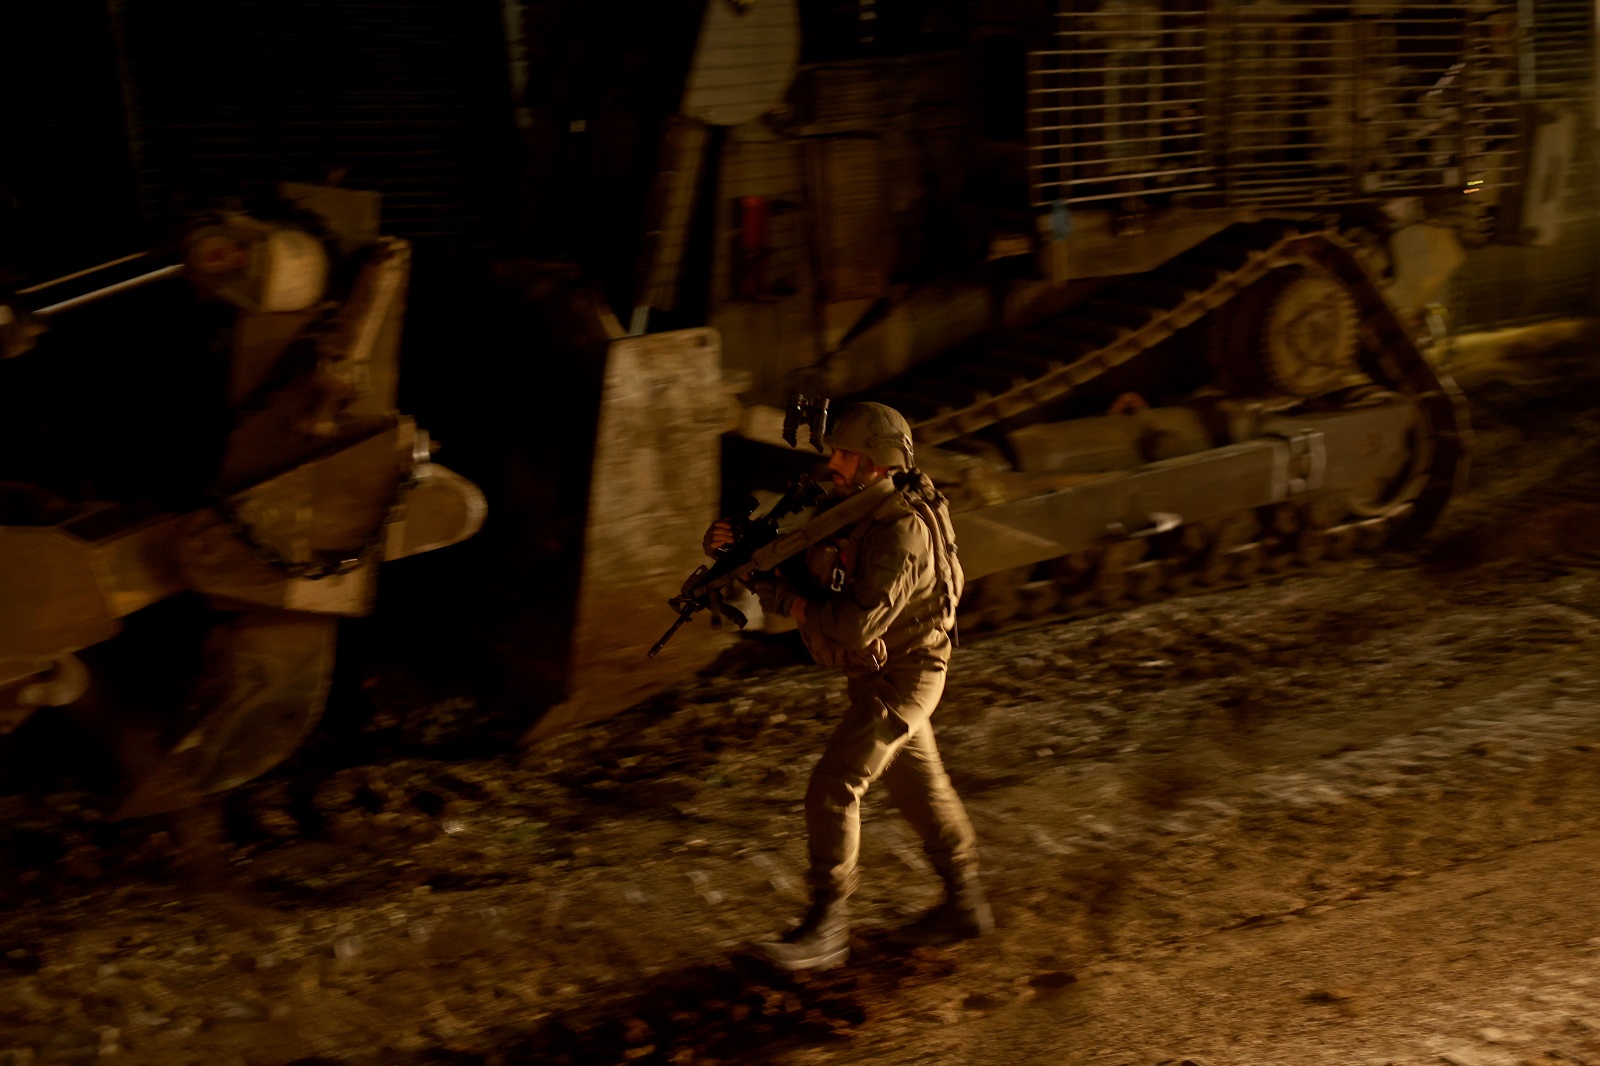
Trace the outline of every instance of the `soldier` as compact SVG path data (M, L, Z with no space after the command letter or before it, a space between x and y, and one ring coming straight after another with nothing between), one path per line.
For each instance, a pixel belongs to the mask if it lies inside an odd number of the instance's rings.
M898 411L870 402L843 409L827 441L834 449L828 465L838 495L848 495L889 476L902 488L874 512L809 553L806 569L816 582L781 575L757 588L766 609L795 618L808 649L819 664L842 668L848 680L849 706L811 775L805 799L812 905L799 925L779 940L757 944L757 951L780 968L822 969L843 962L848 954L847 900L857 885L861 796L882 776L893 801L922 838L926 852L947 887L944 901L905 931L920 941L972 938L992 929L993 917L978 879L975 833L943 767L930 721L944 687L962 578L945 500L914 466L910 428ZM732 542L731 526L720 520L706 534L708 552Z

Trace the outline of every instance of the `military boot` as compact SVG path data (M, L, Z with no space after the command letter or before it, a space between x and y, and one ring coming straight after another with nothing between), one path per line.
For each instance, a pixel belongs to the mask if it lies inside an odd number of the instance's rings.
M975 868L958 871L942 872L946 890L946 899L898 931L897 936L914 944L929 945L975 938L989 933L994 927L993 915Z
M826 969L843 963L848 956L848 935L849 925L847 902L841 898L824 896L817 899L807 912L801 924L778 940L757 943L754 947L757 955L778 968L790 971Z

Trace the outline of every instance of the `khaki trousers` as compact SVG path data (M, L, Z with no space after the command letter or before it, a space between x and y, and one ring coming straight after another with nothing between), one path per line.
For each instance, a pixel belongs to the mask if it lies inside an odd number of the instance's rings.
M897 808L920 836L933 867L946 879L976 866L976 840L970 821L943 768L930 720L944 689L947 664L936 659L889 668L882 673L848 680L850 704L811 775L805 801L809 857L808 880L814 894L823 897L847 898L857 886L860 839L860 800L873 782L882 777Z

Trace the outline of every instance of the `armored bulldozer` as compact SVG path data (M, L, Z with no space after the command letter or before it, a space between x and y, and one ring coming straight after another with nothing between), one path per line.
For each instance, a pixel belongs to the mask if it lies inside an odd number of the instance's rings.
M957 12L955 6L708 3L677 118L667 123L648 242L628 327L612 317L573 664L574 697L539 724L534 739L619 708L671 675L705 663L720 645L709 629L648 663L642 651L669 617L626 609L647 589L664 598L696 563L699 532L710 517L814 461L782 442L783 406L793 396L881 400L913 422L919 464L951 498L968 585L960 623L966 633L1129 604L1417 540L1433 525L1466 475L1470 427L1444 361L1452 274L1483 245L1552 246L1593 120L1584 112L1595 39L1586 5L1469 3L1075 0Z
M147 815L188 807L270 770L299 746L322 714L333 662L336 622L372 610L379 564L456 543L477 531L485 515L484 498L473 484L432 461L429 435L396 409L397 359L409 268L409 245L379 234L376 195L322 186L290 185L271 223L230 210L197 219L172 255L142 254L19 289L0 306L0 386L9 411L48 407L47 396L25 394L30 362L63 356L43 343L47 326L62 326L79 308L129 291L189 284L195 297L171 294L165 309L197 319L231 307L210 339L224 412L183 411L194 424L220 424L219 448L196 461L203 473L193 493L161 493L159 463L133 464L117 500L92 498L93 478L84 469L0 488L0 730L12 731L40 707L68 707L83 698L92 681L80 653L116 636L124 619L181 593L204 598L209 630L188 697L138 735L110 723L129 780L119 816ZM104 383L82 382L64 424L87 434ZM22 448L47 449L48 436L21 440ZM175 335L183 321L162 322Z
M83 67L124 72L104 96L105 159L130 145L141 214L271 176L302 177L344 167L385 192L392 222L421 248L416 309L437 308L428 350L453 350L428 418L459 416L451 445L507 516L492 545L480 540L458 588L496 593L462 608L514 713L536 714L565 681L571 698L540 719L537 736L624 707L717 656L730 636L688 624L655 660L645 654L671 617L663 603L698 564L705 524L818 460L782 441L783 412L791 396L884 399L916 423L919 460L955 502L970 589L962 623L968 633L1235 581L1423 534L1464 476L1468 428L1449 379L1452 328L1576 311L1592 302L1600 206L1594 202L1593 5L1577 0L1514 3L1375 0L869 0L683 0L647 5L519 0L496 12L441 0L380 9L355 0L298 8L257 0L190 9L154 1L116 6L97 54L71 26L43 36ZM59 219L119 192L113 173L88 196L47 194L102 170L69 164L75 139L58 137L53 150L3 166ZM289 559L258 517L245 512L230 547L253 540ZM239 69L233 41L258 38L259 64ZM339 262L329 279L338 304L357 295ZM251 476L204 482L225 500ZM168 515L227 508L165 505ZM413 314L413 343L431 323ZM59 128L85 128L70 108Z

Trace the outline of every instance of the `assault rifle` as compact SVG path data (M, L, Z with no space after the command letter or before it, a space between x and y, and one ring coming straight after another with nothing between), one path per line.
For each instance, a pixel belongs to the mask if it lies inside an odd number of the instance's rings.
M678 595L667 602L679 616L648 653L653 658L686 622L702 610L711 610L714 623L723 617L743 629L748 619L725 601L726 593L737 583L745 583L756 574L766 571L870 514L897 489L892 479L884 478L822 512L787 534L778 535L778 521L812 503L821 495L821 488L808 478L802 480L761 519L743 519L735 524L735 542L721 549L711 566L700 565L687 579Z

